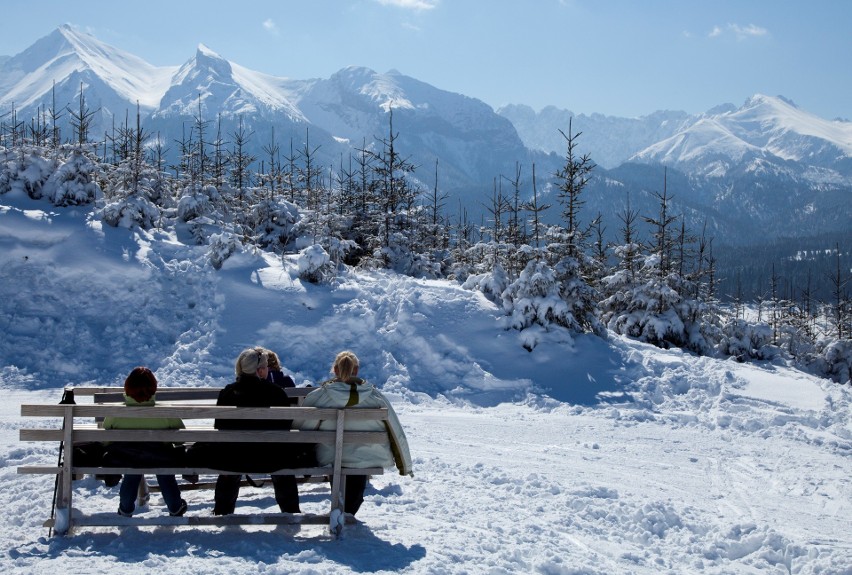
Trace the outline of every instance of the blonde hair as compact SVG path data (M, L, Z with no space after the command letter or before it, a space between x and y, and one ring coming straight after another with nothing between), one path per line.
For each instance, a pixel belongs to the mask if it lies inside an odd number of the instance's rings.
M333 372L340 381L347 381L357 374L359 363L357 356L352 351L343 351L337 354L333 367Z
M274 370L280 370L280 362L279 358L276 353L270 350L266 349L266 351L268 358L268 365L269 369Z
M258 346L253 348L246 348L238 357L235 364L235 373L238 378L242 374L255 374L258 369L264 367L268 367L268 354L264 348Z

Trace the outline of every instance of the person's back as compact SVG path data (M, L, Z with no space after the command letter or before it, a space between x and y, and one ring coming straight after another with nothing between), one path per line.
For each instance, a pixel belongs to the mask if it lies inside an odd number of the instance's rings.
M406 437L395 411L382 393L371 384L358 377L359 361L353 352L345 351L338 354L333 365L334 379L326 382L306 396L302 407L387 408L389 430L382 421L358 421L346 420L344 429L356 431L388 431L389 444L344 444L341 465L345 467L358 468L381 467L386 469L395 465L402 475L412 475L412 463ZM367 476L354 475L347 478L344 499L344 512L354 515L362 504L367 483ZM329 420L303 420L294 422L294 426L301 430L336 429L336 422ZM334 445L318 444L316 448L316 458L321 465L331 465L334 461Z
M153 417L149 418L135 418L113 416L104 418L103 425L103 429L183 429L185 426L182 420L178 418ZM156 405L156 396L152 395L148 400L138 401L129 395L125 395L125 405L131 407L152 407Z
M243 351L237 360L235 368L236 381L221 390L216 405L242 407L289 407L290 401L284 390L266 379L268 368L268 355L260 348L251 348ZM269 473L289 466L293 459L293 444L283 443L230 443L217 448L214 467L225 470ZM233 514L239 494L240 475L219 475L216 485L214 515ZM272 475L276 501L283 512L300 513L296 477ZM289 430L291 425L291 420L278 420L260 419L252 420L218 419L213 424L219 429L263 430L268 429Z
M407 442L403 430L393 409L382 393L370 383L354 376L346 382L333 380L325 382L316 390L307 395L302 405L304 407L342 407L365 408L387 408L390 422L398 440L405 444L399 447L399 457L395 458L391 447L385 444L351 443L344 444L342 466L356 468L379 467L387 468L395 466L399 469L401 474L409 474L411 466ZM384 422L375 420L350 420L345 423L345 429L352 431L386 431ZM316 450L317 461L322 465L331 465L334 460L334 445L318 444ZM314 420L300 423L300 429L336 430L336 422L332 420Z
M183 447L163 442L142 443L138 442L126 442L107 445L103 461L112 466L171 466L180 465L183 454ZM125 380L125 405L150 407L154 406L157 381L150 369L143 367L136 367ZM184 425L181 419L156 417L148 418L106 417L102 426L107 429L183 429ZM180 496L180 490L173 475L158 475L157 479L161 489L161 493L171 515L175 516L184 515L188 504ZM137 474L126 474L121 482L119 496L120 500L118 514L131 517L135 509L136 494L144 476Z
M282 388L253 374L240 373L235 381L220 391L217 401L217 405L224 406L251 407L270 407L277 406L284 407L290 405L290 399ZM217 419L214 424L217 429L290 429L290 420L249 420Z

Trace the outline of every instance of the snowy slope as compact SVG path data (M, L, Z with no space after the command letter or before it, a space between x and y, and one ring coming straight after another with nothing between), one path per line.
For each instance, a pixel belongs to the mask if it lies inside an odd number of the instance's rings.
M84 209L58 209L11 192L0 197L0 313L4 326L0 349L0 386L7 399L0 404L0 510L0 570L4 573L388 573L540 573L544 574L779 573L848 575L852 569L852 431L849 389L776 365L746 365L663 350L614 337L609 340L553 332L531 354L522 349L518 334L499 328L499 311L479 295L445 282L415 280L390 274L346 272L333 285L317 286L299 281L294 260L246 252L232 257L218 273L206 264L206 251L178 233L114 230L97 225ZM239 349L256 342L274 349L299 385L325 378L334 352L348 346L362 358L363 374L387 392L404 424L414 459L414 479L389 473L373 480L359 519L340 541L331 541L320 526L292 527L92 529L50 540L41 524L49 513L52 478L15 475L16 465L55 461L56 449L18 442L19 404L58 401L63 383L118 383L136 363L149 364L166 386L228 383ZM76 482L75 506L106 512L117 508L117 491L89 478ZM244 489L239 504L242 510L275 507L270 488ZM303 511L320 512L327 507L327 489L316 485L301 488ZM186 490L190 515L210 514L212 493ZM156 496L144 514L163 512Z

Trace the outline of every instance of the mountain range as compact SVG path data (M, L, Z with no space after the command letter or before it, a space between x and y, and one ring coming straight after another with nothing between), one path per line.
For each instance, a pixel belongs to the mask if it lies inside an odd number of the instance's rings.
M189 129L203 119L211 141L216 137L227 142L242 120L258 163L278 153L280 158L306 153L329 173L345 165L356 149L378 146L391 135L388 111L392 110L396 148L418 168L415 174L426 190L437 186L451 195L450 211L457 205L480 208L489 202L497 182L508 190L507 180L521 165L523 194L531 195L531 168L535 164L539 194L553 194L553 174L564 162L569 119L581 153L588 153L598 165L586 193L587 221L599 210L613 232L619 227L617 216L628 204L648 215L656 215L656 195L666 186L675 213L682 213L692 228L705 226L725 243L744 244L775 238L849 230L852 219L852 122L823 119L798 108L786 98L756 94L740 106L725 104L698 115L663 110L638 118L584 115L548 106L539 112L520 104L494 110L479 100L440 89L395 71L380 73L361 67L346 67L326 79L288 79L250 70L221 56L203 44L182 66L158 67L65 24L19 54L0 57L0 117L7 130L11 118L26 122L50 109L64 109L64 123L80 98L81 85L87 106L94 112L91 139L129 120L139 110L145 131L158 135L173 154ZM67 139L70 125L62 130Z

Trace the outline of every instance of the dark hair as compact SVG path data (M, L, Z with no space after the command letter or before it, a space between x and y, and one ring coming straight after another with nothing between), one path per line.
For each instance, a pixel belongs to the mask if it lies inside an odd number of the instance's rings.
M140 403L147 401L156 393L157 387L157 380L151 370L146 367L136 367L129 374L124 383L124 388L125 394Z

